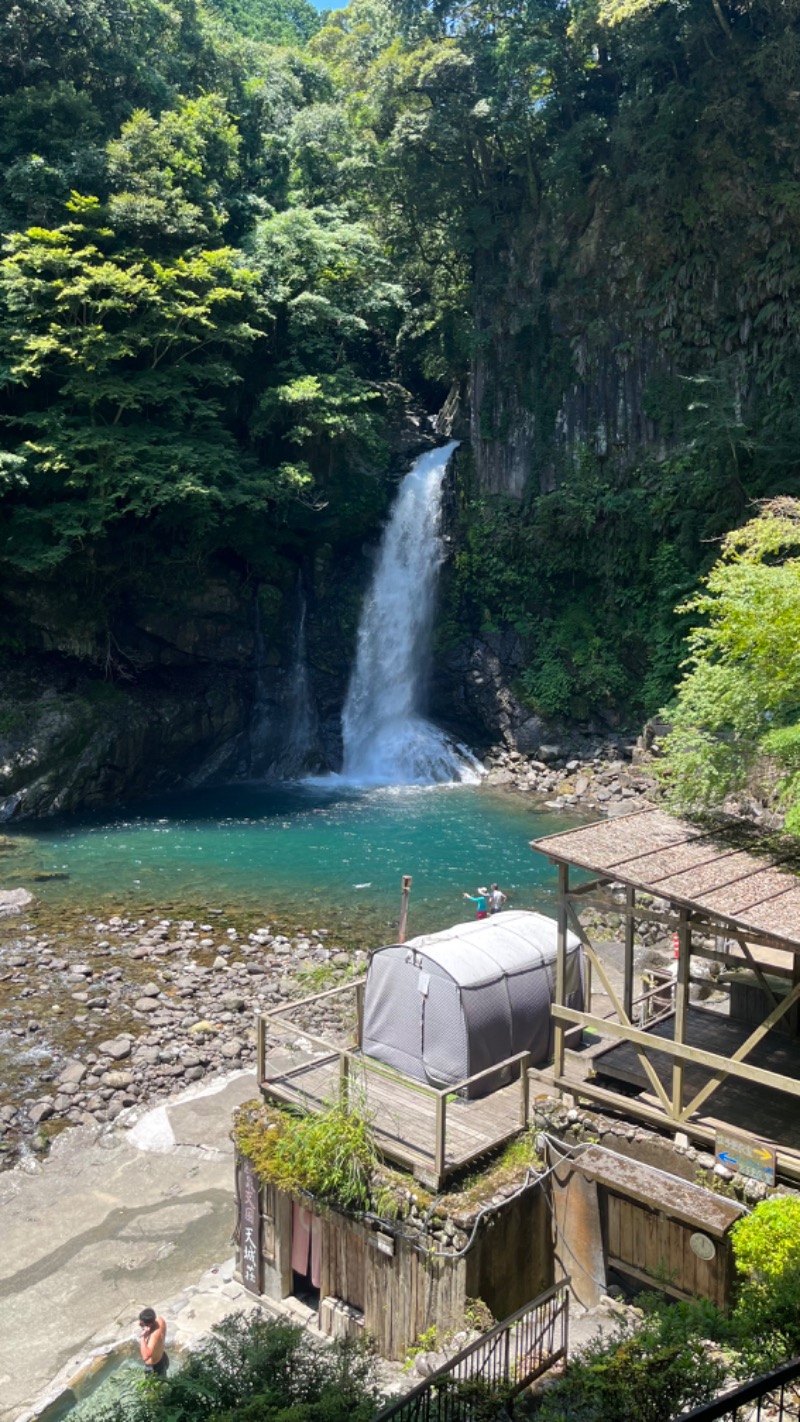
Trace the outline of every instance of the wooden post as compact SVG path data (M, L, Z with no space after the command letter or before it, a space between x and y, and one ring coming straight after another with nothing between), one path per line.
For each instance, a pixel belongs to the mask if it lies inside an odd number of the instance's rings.
M567 912L567 896L569 889L569 866L559 863L558 870L557 945L555 1004L560 1007L565 1006L566 988ZM565 1028L563 1022L556 1018L554 1037L554 1074L557 1079L564 1075L565 1048Z
M341 1105L346 1109L349 1103L349 1058L347 1052L340 1052L339 1061L339 1095Z
M531 1065L531 1056L529 1052L523 1059L520 1064L521 1099L520 1104L520 1125L524 1129L528 1126L530 1087L529 1069Z
M687 910L681 910L679 918L678 939L679 953L675 986L674 1042L681 1046L685 1045L686 1022L688 1009L691 948L691 932L688 922ZM683 1108L684 1062L677 1057L673 1064L672 1087L672 1113L675 1120L679 1119Z
M440 1092L436 1098L435 1134L434 1153L434 1170L437 1177L437 1190L441 1185L444 1177L446 1140L446 1092Z
M626 889L626 912L624 930L624 963L623 1004L627 1017L632 1021L633 995L634 943L635 922L634 918L635 900L635 890L629 885Z
M800 1036L800 1014L797 1003L791 1010L789 1021L789 1027L790 1035L794 1037ZM792 960L793 964L791 981L792 987L797 986L800 981L800 954L794 952Z
M365 984L363 980L356 984L355 990L356 1008L356 1045L359 1050L362 1046L363 1032L364 1000Z
M257 1050L256 1054L257 1072L257 1082L260 1087L264 1080L265 1076L266 1034L266 1026L263 1014L258 1013L256 1021L257 1037Z
M398 943L403 944L405 940L407 924L409 895L412 883L412 876L405 874L402 878L401 907L398 932Z

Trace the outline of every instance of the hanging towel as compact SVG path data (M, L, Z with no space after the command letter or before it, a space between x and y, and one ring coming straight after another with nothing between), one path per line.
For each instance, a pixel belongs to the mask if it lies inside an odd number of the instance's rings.
M307 1276L309 1272L309 1262L311 1250L312 1224L313 1217L310 1211L302 1207L295 1201L292 1210L292 1269L300 1275Z

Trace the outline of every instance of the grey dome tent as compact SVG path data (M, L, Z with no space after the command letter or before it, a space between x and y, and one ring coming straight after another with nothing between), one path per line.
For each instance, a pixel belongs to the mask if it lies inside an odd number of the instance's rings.
M362 1038L363 1053L441 1090L526 1050L531 1053L532 1065L547 1059L551 1050L551 1005L555 993L556 923L541 914L508 910L484 920L458 924L446 931L414 938L404 945L385 946L372 952L365 985ZM567 1005L583 1010L584 954L577 935L567 933ZM470 1094L486 1094L511 1078L509 1069L470 1088Z

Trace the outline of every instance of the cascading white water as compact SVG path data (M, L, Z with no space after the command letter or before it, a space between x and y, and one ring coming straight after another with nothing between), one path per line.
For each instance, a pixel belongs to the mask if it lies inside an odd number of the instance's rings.
M421 714L428 665L437 579L444 553L441 531L442 490L446 467L457 441L422 455L402 482L382 541L373 578L361 615L356 660L342 717L344 754L343 779L374 785L431 784L478 779L478 765L464 747L458 746Z
M314 717L310 689L307 659L306 630L307 602L301 582L299 589L299 615L293 662L286 701L287 733L286 748L282 758L284 774L289 775L298 773L305 769L314 738Z

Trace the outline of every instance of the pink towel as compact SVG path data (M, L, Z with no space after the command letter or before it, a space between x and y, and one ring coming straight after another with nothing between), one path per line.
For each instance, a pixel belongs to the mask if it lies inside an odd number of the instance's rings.
M312 1226L313 1217L310 1211L300 1206L297 1202L293 1202L292 1221L292 1269L300 1275L307 1276L309 1271L309 1257L311 1252Z

